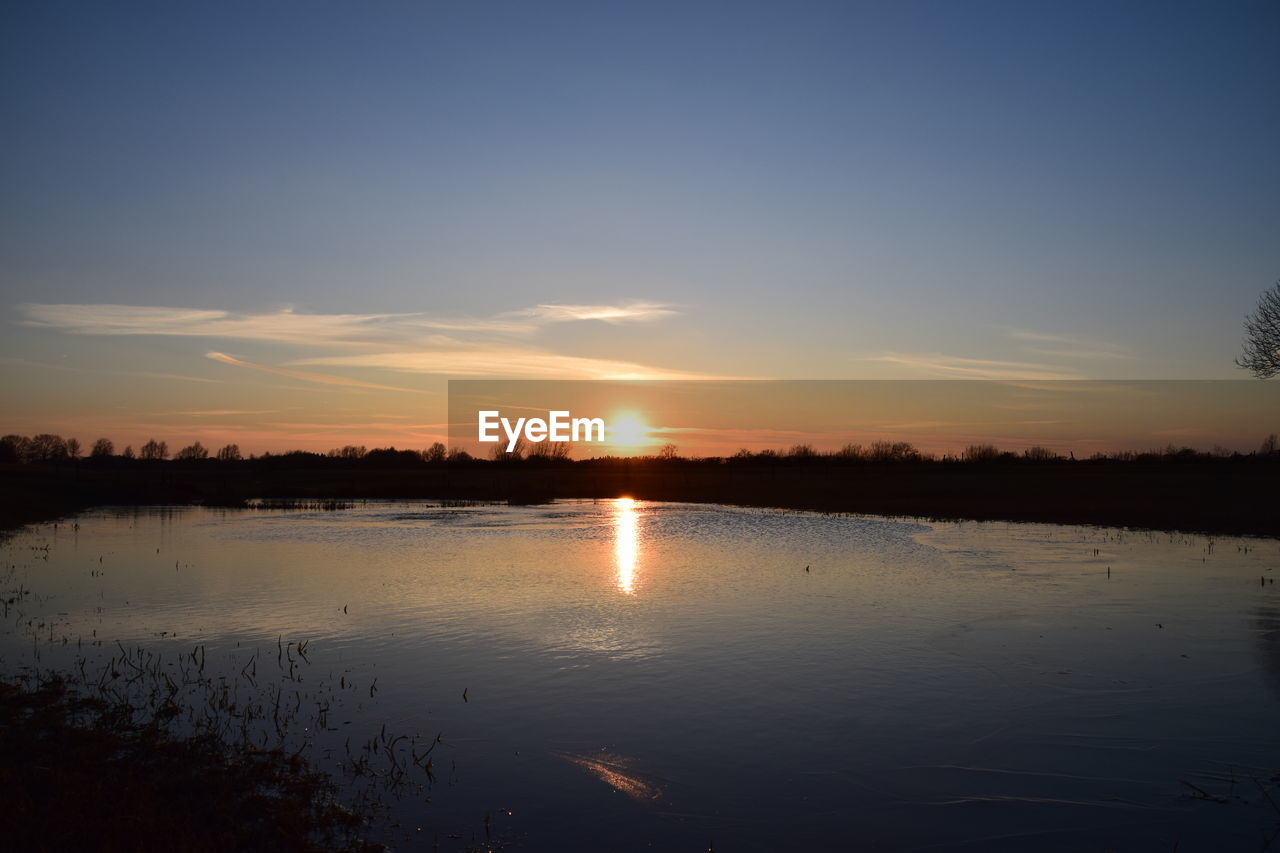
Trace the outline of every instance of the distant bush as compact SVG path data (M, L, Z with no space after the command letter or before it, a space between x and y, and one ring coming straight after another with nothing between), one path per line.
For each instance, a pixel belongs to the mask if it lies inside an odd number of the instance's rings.
M179 461L188 461L203 460L209 458L209 451L198 441L179 450L174 458Z
M151 461L157 461L167 459L169 454L167 443L162 441L158 442L154 439L150 439L141 449L139 456L142 460Z
M990 444L981 444L977 445L970 445L962 452L962 459L967 462L991 462L999 459L1001 454L998 448Z

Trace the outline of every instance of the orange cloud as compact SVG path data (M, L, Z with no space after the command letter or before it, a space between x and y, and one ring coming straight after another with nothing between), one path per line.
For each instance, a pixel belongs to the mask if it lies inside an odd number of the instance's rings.
M433 393L423 390L376 384L340 376L268 366L245 361L217 351L205 354L210 359L235 366L249 368L305 381L333 385L422 394Z

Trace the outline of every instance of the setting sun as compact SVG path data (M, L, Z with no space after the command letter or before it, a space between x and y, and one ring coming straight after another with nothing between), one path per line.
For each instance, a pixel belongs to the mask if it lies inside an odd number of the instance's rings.
M640 417L633 412L622 412L608 421L607 443L620 448L637 448L647 446L649 442L649 427Z

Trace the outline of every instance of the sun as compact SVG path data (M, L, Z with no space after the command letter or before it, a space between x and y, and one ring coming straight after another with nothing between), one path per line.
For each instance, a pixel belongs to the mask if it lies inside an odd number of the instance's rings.
M614 416L608 423L607 437L609 444L615 447L624 448L636 448L647 446L649 442L648 434L649 428L641 418L633 412L623 412Z

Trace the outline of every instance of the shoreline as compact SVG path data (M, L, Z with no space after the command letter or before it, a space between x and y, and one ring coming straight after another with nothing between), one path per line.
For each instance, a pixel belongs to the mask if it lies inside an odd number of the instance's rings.
M1274 482L1280 481L1280 463L1264 458L1155 462L967 464L909 464L729 466L687 461L665 463L648 460L597 460L556 464L479 462L405 467L288 465L287 456L232 463L167 463L101 466L85 461L57 466L0 466L0 529L9 530L104 505L201 505L237 507L254 498L325 500L424 499L498 500L514 504L536 504L558 499L603 499L626 496L644 500L844 513L925 520L1025 522L1280 538L1280 506L1274 499Z

